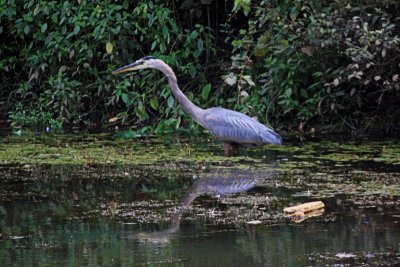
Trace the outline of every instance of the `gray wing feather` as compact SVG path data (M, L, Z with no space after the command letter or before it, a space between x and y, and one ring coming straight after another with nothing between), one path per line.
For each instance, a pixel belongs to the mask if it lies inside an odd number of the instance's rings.
M219 139L225 142L232 142L242 144L265 144L263 143L279 144L283 143L281 137L270 128L243 114L238 112L229 110L222 108L210 108L205 110L204 121L203 119L204 126L208 129Z

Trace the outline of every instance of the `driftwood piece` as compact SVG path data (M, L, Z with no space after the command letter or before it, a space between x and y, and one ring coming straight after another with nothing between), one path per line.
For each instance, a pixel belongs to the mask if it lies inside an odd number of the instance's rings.
M314 202L310 202L302 204L295 206L284 208L284 213L293 220L293 221L298 223L308 218L322 215L324 211L324 203L320 201L316 201Z
M309 218L313 217L317 217L322 215L324 211L324 209L322 208L320 209L315 210L305 213L298 211L292 214L289 214L288 217L290 217L291 220L297 223L299 223Z
M294 206L285 208L283 209L284 213L288 214L292 214L296 212L300 212L305 213L315 210L321 209L325 207L324 203L321 201L317 201L313 202L310 202Z

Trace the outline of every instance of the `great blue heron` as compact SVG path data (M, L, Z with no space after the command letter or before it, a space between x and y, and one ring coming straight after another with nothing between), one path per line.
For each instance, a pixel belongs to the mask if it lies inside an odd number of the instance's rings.
M238 112L219 107L215 107L204 109L197 106L188 99L178 87L176 76L170 66L160 59L150 56L146 56L130 64L115 70L112 74L117 74L140 69L151 68L157 69L164 73L167 77L172 90L173 95L183 108L194 120L207 129L218 139L223 142L225 155L228 156L232 155L237 156L239 152L238 145L254 145L271 144L282 145L282 139L274 130L243 114ZM231 149L233 150L231 154Z

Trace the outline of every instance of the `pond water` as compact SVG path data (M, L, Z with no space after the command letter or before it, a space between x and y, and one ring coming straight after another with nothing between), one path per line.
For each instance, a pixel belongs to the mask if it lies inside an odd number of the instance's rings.
M2 137L0 148L0 266L271 266L392 266L400 263L400 156L399 139L374 140L367 138L329 137L324 138L306 137L287 139L283 147L247 148L239 158L225 158L219 143L203 137L185 137L124 139L110 135L90 135L86 136L70 136ZM283 213L282 208L316 200L324 201L325 207L321 214L300 220L294 220Z

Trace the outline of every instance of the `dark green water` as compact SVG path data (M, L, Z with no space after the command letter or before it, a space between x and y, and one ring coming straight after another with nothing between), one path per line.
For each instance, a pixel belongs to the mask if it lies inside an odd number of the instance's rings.
M288 143L289 151L275 150L266 157L258 149L246 151L247 155L236 162L220 157L206 164L199 161L175 161L171 158L151 164L83 164L5 163L0 166L2 181L0 185L0 266L378 266L396 266L400 261L400 168L396 160L398 141L387 141L351 143L353 147L327 142L323 148L321 142L297 144ZM323 214L297 223L284 216L282 209L287 206L315 200L322 200L326 206ZM201 153L215 152L218 148L210 145ZM389 153L382 153L383 146Z
M55 221L47 218L40 221L26 222L24 227L32 236L19 239L2 241L0 256L4 266L135 266L148 265L153 266L161 263L174 262L174 265L203 266L310 266L340 263L368 263L373 267L384 262L393 264L398 262L398 251L400 232L398 225L386 222L394 219L389 216L377 216L367 211L360 217L348 216L337 219L333 222L308 222L302 225L292 225L266 226L232 229L207 225L200 222L185 223L177 233L169 237L169 242L145 242L133 239L132 234L140 231L149 230L135 225L126 225L106 220L91 222L74 219L66 221ZM339 253L347 253L348 259L339 259Z

